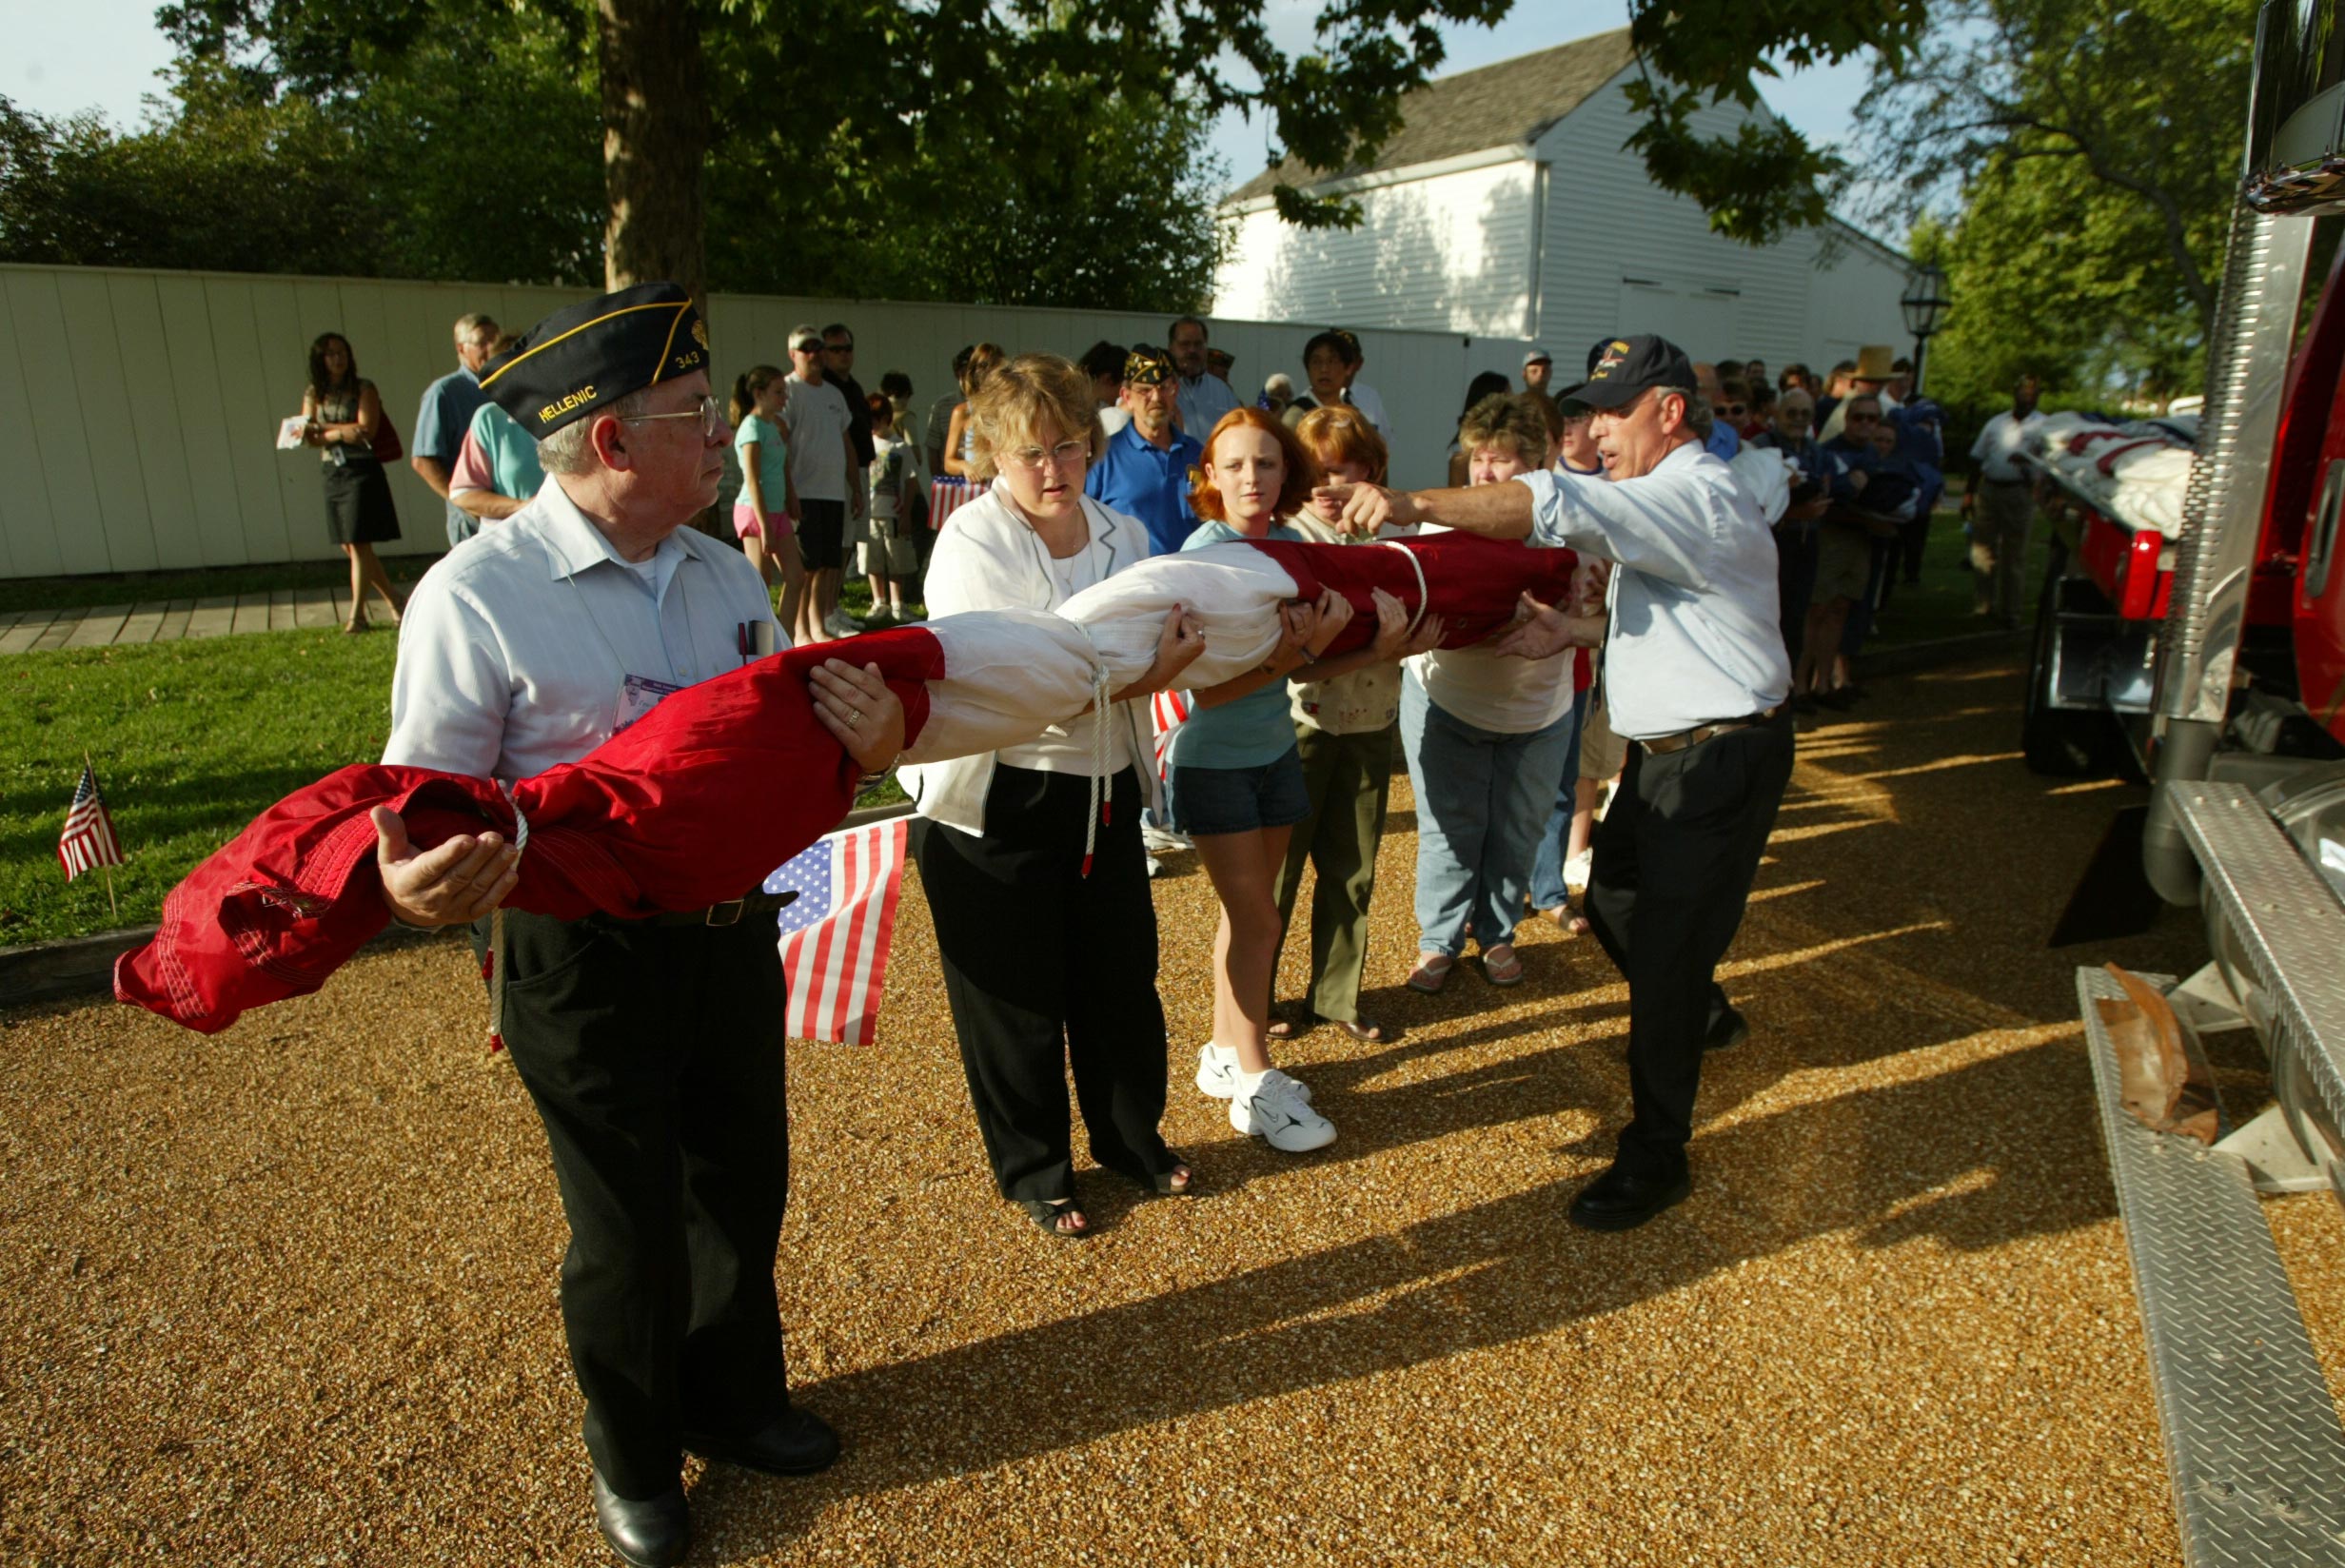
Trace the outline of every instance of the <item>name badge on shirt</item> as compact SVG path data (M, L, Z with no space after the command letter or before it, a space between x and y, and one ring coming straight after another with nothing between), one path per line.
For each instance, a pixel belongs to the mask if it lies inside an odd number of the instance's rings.
M613 734L621 733L650 713L665 696L684 689L680 685L630 673L623 679L619 691L618 718Z

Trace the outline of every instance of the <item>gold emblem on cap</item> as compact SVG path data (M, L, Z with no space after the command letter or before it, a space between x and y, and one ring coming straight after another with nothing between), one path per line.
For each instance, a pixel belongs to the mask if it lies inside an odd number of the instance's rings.
M595 386L590 382L573 391L558 402L547 404L540 409L538 415L541 423L548 423L564 414L592 401L595 396Z
M703 350L708 349L709 342L704 319L695 318L691 330L693 338Z

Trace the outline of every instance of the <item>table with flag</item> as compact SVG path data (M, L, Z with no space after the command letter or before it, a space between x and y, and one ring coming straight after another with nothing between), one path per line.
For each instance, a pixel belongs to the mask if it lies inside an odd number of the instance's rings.
M829 834L770 874L761 886L768 894L796 889L798 897L778 912L780 951L788 987L787 1031L793 1038L869 1045L873 1040L900 892L908 822L899 818Z
M57 852L69 882L84 872L104 866L126 864L118 838L92 767L87 760L66 818Z

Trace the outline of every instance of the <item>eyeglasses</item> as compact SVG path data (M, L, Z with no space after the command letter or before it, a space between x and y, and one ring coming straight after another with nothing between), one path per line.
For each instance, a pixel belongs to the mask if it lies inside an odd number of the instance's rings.
M629 417L621 422L642 422L694 419L699 421L703 438L712 441L718 439L724 428L723 407L713 395L702 395L693 410Z
M1746 412L1746 405L1743 403L1723 403L1717 406L1717 411L1730 418L1739 418L1744 416Z
M1004 451L998 455L1002 461L1025 472L1039 472L1049 463L1054 463L1061 472L1087 465L1092 453L1088 440L1069 440L1047 449L1034 445Z
M822 346L825 352L835 352L853 353L856 345L851 342L835 343L826 342Z
M817 354L822 351L824 345L818 341L802 341L793 345L792 351L810 354Z

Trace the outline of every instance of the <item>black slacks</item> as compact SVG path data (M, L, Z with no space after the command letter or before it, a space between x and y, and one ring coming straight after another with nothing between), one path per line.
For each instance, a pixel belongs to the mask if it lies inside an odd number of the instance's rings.
M1656 755L1631 743L1621 786L1594 839L1586 909L1591 928L1629 984L1632 1120L1619 1139L1619 1162L1637 1174L1667 1178L1683 1168L1690 1134L1705 1030L1727 1003L1712 975L1735 933L1793 765L1794 735L1788 707L1771 722L1721 735L1681 752Z
M561 1299L569 1350L585 1404L584 1439L598 1470L621 1497L653 1498L677 1482L683 1430L746 1435L787 1410L788 1398L774 1273L789 1173L784 1043L785 989L773 919L754 916L728 928L654 927L598 916L571 923L508 911L503 1037L544 1124L571 1237L562 1272Z
M1058 1200L1074 1194L1067 1078L1069 1064L1093 1158L1101 1166L1145 1181L1177 1164L1158 1130L1167 1096L1166 1025L1156 987L1157 930L1139 833L1141 787L1130 767L1113 776L1109 825L1099 828L1091 875L1081 875L1090 781L1083 776L996 765L981 838L922 819L913 825L912 845L934 920L950 1006L976 1119L1000 1192L1012 1200Z

